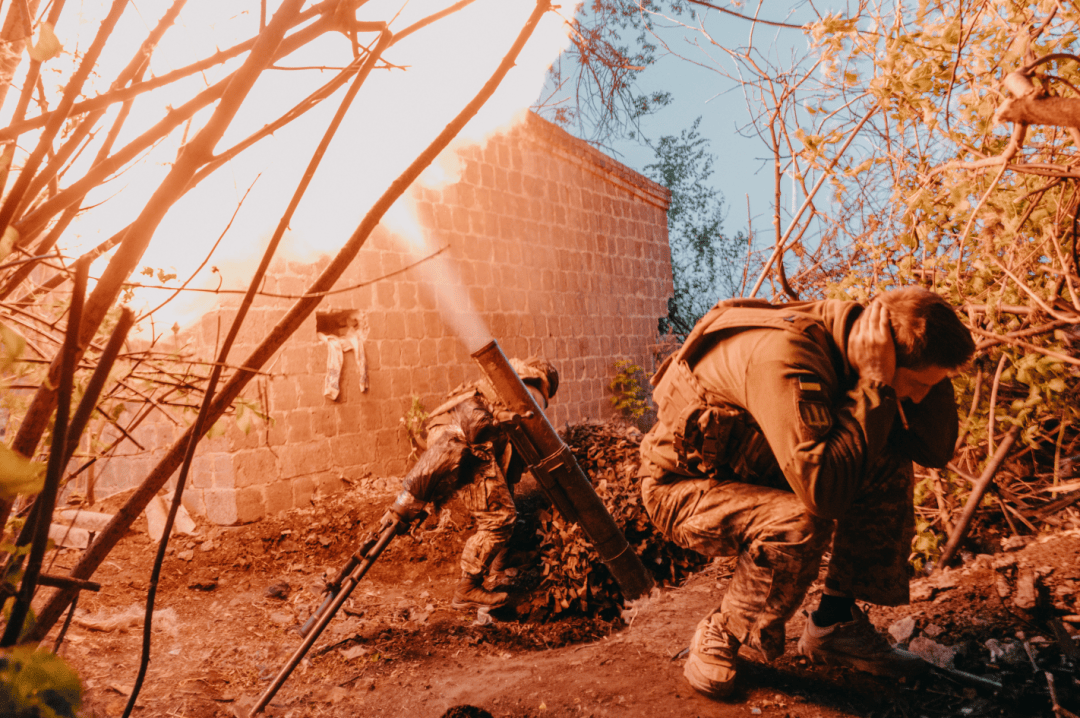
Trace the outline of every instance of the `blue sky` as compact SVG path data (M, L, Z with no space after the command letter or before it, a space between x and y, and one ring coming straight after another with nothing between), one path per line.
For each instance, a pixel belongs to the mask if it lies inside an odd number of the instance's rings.
M724 195L727 215L724 232L733 235L752 226L755 233L771 230L773 195L773 168L765 147L756 137L740 135L737 129L749 121L745 97L735 82L706 67L725 57L716 47L704 52L692 43L702 39L690 30L670 26L660 34L673 51L697 60L699 64L668 54L643 73L639 86L644 91L664 89L672 93L674 102L643 122L643 131L648 136L677 135L701 116L699 132L710 141L710 149L715 156L711 184ZM801 30L771 27L746 21L698 6L696 10L704 13L704 24L713 39L729 47L746 46L753 28L753 45L759 49L785 55L806 50L808 40ZM650 148L634 141L624 140L614 143L615 157L639 172L656 158ZM814 18L806 9L791 11L789 3L764 3L759 16L765 19L797 24ZM792 185L786 178L782 185L784 203L790 209ZM744 13L753 11L726 3L719 3ZM733 64L728 60L723 63L728 71L733 71ZM797 201L804 199L800 192Z

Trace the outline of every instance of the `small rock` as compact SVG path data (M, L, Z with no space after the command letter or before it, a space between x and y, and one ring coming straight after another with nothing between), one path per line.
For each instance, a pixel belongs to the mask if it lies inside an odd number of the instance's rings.
M930 600L933 596L936 589L927 582L921 581L910 586L910 600L912 603Z
M200 550L204 552L209 552L215 548L215 544L213 541L207 540L200 545Z
M989 569L993 567L994 557L989 554L978 554L968 567L969 569L974 570Z
M889 626L888 631L890 635L895 643L905 643L910 640L916 627L916 619L910 615L895 622Z
M908 649L928 662L939 667L953 669L955 662L955 657L959 650L955 647L945 646L925 637L920 636L910 642Z
M928 625L923 629L923 634L930 638L936 638L944 632L944 628L936 624L932 623Z
M1031 610L1035 608L1038 602L1038 593L1037 576L1035 571L1030 569L1022 569L1018 572L1016 584L1016 593L1013 599L1013 603L1019 608L1026 610Z
M219 580L218 576L214 575L203 575L195 578L188 584L188 588L192 590L209 591L217 590Z
M274 612L269 615L269 620L276 625L284 627L295 623L292 614L281 612Z
M1011 591L1008 581L1004 576L999 575L996 579L995 584L995 589L1000 598L1006 598L1010 595Z
M1028 663L1028 657L1023 647L1018 641L1007 640L1003 643L995 639L990 639L984 644L990 655L990 662L999 665L1019 666Z
M182 560L186 561L190 561L193 559L194 553L192 550L186 550L178 552L177 557Z
M340 650L340 653L344 659L351 661L368 653L371 651L366 646L356 645L351 647Z
M1007 552L1020 550L1026 546L1030 541L1030 539L1020 536L1012 536L1002 541L1002 550Z
M960 576L958 571L946 569L934 573L927 581L930 585L940 589L948 589L956 587L960 582Z
M995 570L1000 570L1016 564L1017 562L1017 555L1003 555L995 558L992 562L991 567Z
M287 581L280 581L270 586L265 590L264 595L268 598L272 598L282 600L286 599L289 595L291 588Z

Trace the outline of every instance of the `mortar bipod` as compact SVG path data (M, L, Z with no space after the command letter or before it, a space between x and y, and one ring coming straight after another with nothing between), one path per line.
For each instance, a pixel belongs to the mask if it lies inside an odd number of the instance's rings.
M261 713L309 650L348 598L359 582L395 536L408 530L410 524L402 521L395 513L388 512L392 519L383 529L374 543L366 542L351 559L341 573L335 583L328 586L329 595L302 628L303 641L249 711L237 704L232 712L239 718L247 718ZM357 554L363 554L358 560Z

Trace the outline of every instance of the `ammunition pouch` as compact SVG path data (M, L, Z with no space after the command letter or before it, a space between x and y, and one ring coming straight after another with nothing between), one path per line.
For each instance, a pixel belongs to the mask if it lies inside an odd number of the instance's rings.
M658 419L671 429L679 467L708 471L731 460L731 438L733 429L745 416L745 412L710 400L709 394L700 384L684 361L674 361L668 367L653 393L658 409Z

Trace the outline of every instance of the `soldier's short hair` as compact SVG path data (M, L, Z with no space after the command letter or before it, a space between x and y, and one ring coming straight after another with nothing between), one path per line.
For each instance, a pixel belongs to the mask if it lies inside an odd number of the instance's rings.
M877 297L889 310L890 323L896 348L897 366L910 369L921 369L931 366L953 369L961 367L970 360L976 348L970 332L964 325L951 305L941 296L931 291L917 287L906 287L887 292Z

